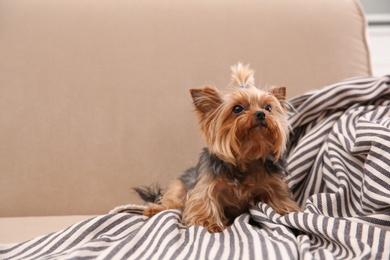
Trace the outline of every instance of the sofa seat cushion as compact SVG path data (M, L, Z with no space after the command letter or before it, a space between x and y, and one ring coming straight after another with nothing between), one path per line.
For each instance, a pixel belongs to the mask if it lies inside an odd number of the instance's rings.
M80 215L74 215L72 216L52 216L30 217L8 217L0 218L0 243L16 243L21 242L32 239L37 237L61 230L86 219L93 217L94 216Z

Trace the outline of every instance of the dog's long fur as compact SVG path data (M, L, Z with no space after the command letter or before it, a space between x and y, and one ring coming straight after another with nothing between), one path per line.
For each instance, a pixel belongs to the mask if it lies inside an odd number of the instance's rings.
M299 207L293 200L287 185L284 181L285 172L285 162L283 158L289 134L289 126L286 116L285 87L274 87L266 91L257 89L254 85L253 71L249 67L239 64L232 68L232 80L230 86L235 85L235 89L227 93L223 93L214 88L208 87L190 90L193 101L199 121L200 130L204 137L208 146L201 154L197 165L187 171L172 184L156 203L156 199L159 195L157 189L136 189L141 197L153 204L145 209L144 214L151 217L161 211L168 209L183 209L182 220L188 225L201 225L211 232L220 232L227 226L239 215L247 211L250 205L261 201L267 203L277 212L282 215L295 211L299 211Z

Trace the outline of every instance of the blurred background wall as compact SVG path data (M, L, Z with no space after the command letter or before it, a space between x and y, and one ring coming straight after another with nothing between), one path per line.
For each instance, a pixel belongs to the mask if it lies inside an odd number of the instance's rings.
M369 29L368 34L370 46L372 66L373 68L373 74L376 76L381 76L386 74L390 74L390 0L360 0L367 15L367 20L369 25Z

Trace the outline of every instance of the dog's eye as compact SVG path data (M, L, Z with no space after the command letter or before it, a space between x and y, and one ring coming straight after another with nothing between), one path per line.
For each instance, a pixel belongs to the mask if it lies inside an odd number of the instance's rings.
M273 111L272 110L272 109L271 105L268 104L263 108L269 112Z
M238 105L237 105L233 107L233 113L237 115L242 113L244 109L242 106Z

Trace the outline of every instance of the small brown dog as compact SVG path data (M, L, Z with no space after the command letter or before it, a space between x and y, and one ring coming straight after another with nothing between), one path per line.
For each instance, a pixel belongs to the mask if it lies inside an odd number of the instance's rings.
M144 214L150 217L166 209L183 209L182 220L187 225L200 225L204 227L210 232L220 232L242 213L247 212L250 205L260 201L265 202L281 215L301 210L291 196L290 191L284 180L285 168L285 162L282 156L285 151L289 133L289 125L286 115L285 87L274 87L267 91L258 90L254 85L253 71L240 63L232 68L233 73L231 85L236 87L224 93L214 88L208 87L190 90L194 105L198 116L200 129L209 147L204 149L196 166L186 171L178 180L173 183L162 196L158 187L155 191L151 188L139 188L135 189L144 200L157 203L151 205L144 210Z

